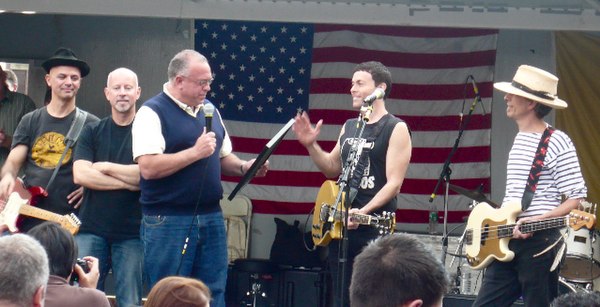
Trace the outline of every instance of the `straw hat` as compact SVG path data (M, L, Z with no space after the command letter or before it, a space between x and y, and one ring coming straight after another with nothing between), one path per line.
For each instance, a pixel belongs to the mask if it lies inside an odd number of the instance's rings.
M494 87L499 90L508 93L524 97L541 103L555 109L562 109L567 108L568 105L566 101L562 100L557 97L557 90L558 78L551 73L535 67L527 65L520 65L514 77L512 82L500 82L494 83Z
M42 63L41 65L48 74L50 69L57 66L70 66L79 68L82 78L89 74L90 68L87 63L77 58L72 50L67 48L61 47L55 51L54 55Z

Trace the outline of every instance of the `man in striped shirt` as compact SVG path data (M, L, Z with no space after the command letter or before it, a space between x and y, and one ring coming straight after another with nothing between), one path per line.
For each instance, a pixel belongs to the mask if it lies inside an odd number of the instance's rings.
M564 132L552 128L543 119L553 109L565 109L568 103L556 97L558 78L543 70L531 66L523 65L518 68L512 82L501 82L493 84L495 88L506 93L504 97L507 105L507 116L516 122L519 131L509 152L506 188L503 204L517 201L526 208L519 216L509 247L515 254L514 259L509 262L494 261L486 270L481 290L473 306L509 306L522 295L526 306L548 306L558 294L558 285L559 269L553 266L556 258L562 256L558 254L562 243L553 244L561 239L559 229L551 229L530 233L521 233L519 227L523 222L564 216L577 207L587 195L587 189L581 171L575 148L571 140ZM542 137L547 129L552 130L547 143L547 149L537 183L531 182L534 187L531 200L522 202L526 187L535 157Z

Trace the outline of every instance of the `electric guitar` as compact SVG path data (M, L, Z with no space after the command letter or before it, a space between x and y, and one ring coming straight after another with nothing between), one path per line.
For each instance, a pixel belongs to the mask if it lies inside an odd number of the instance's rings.
M511 261L514 257L514 252L508 248L508 244L513 235L513 230L516 225L515 221L518 215L522 212L520 201L515 201L504 204L500 209L495 209L486 203L480 203L474 207L467 221L467 228L465 234L465 248L468 262L473 269L482 269L486 267L495 259L504 262ZM555 228L560 228L568 226L576 230L584 226L589 229L593 228L595 224L596 218L594 214L578 210L572 210L567 216L561 217L551 218L535 221L525 222L519 226L520 233L531 233L537 231Z
M334 239L340 239L343 237L342 232L342 228L345 217L345 210L343 206L345 195L342 195L342 199L337 210L334 203L339 192L339 188L335 181L330 180L326 180L322 185L318 193L314 208L312 230L311 228L313 242L317 246L326 246ZM350 218L355 222L362 225L368 225L378 228L381 235L388 234L394 231L396 224L395 213L384 212L382 216L350 213Z
M52 221L57 223L74 235L78 232L81 222L75 214L61 215L42 209L35 207L29 204L36 204L41 197L47 196L46 192L43 188L37 187L26 189L22 181L19 178L15 183L14 193L13 191L6 202L0 200L4 207L0 213L0 226L5 225L8 227L9 231L14 233L18 231L18 218L20 214L44 220Z

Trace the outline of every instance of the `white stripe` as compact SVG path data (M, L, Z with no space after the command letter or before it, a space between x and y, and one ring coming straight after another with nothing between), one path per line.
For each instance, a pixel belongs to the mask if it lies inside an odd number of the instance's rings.
M491 173L490 167L490 163L486 162L481 162L479 163L474 162L470 163L451 163L452 174L451 179L461 179L482 178L489 177ZM405 177L411 179L431 179L439 177L441 171L444 163L429 164L417 163L410 163Z
M313 48L319 48L345 46L350 46L370 50L387 51L391 52L426 53L432 54L445 53L453 53L483 51L496 49L496 34L464 37L436 38L403 37L377 34L364 33L345 30L340 31L320 32L314 33Z

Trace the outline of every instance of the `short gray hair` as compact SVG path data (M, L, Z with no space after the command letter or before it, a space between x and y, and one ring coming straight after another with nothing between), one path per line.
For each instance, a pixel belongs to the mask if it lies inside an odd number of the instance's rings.
M30 305L33 297L38 289L42 286L46 286L49 276L49 268L47 255L45 250L39 242L30 236L23 234L14 234L0 237L0 301L8 301L19 305L26 306Z
M167 73L169 81L174 80L177 75L187 75L189 67L190 60L197 60L201 62L209 62L205 56L194 50L189 49L185 49L176 54L171 60L169 64Z

